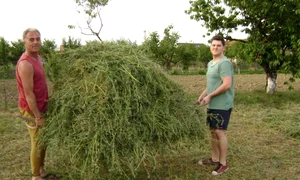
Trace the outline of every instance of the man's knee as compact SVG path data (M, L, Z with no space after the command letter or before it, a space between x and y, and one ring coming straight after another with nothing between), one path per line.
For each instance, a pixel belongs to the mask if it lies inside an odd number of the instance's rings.
M211 135L216 134L216 129L210 128L210 133L213 134Z
M219 138L222 137L226 136L225 131L226 130L216 129L214 132Z

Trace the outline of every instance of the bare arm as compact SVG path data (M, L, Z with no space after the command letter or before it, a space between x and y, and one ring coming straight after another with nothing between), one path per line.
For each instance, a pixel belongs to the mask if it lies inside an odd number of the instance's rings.
M35 95L33 91L34 85L33 77L34 73L33 67L32 64L25 60L21 62L20 63L18 66L18 73L22 82L27 103L30 109L34 115L36 119L38 119L42 117L42 115L38 108L38 107Z
M207 95L207 87L201 94L198 99L197 102L199 105L202 105L202 101Z

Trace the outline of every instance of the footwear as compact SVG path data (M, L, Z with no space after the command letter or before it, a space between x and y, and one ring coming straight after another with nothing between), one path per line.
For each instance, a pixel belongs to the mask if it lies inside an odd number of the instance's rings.
M49 173L45 174L47 175L41 176L41 178L45 179L49 177L51 175Z
M210 158L205 160L201 160L197 163L204 166L211 165L216 165L220 163L218 161L216 162L213 161L212 158Z
M213 172L212 170L212 175L217 176L215 175L219 175L225 172L229 169L228 163L225 164L227 165L223 165L220 163L218 163L218 165L214 170Z
M33 175L32 180L46 180L40 176L34 176Z

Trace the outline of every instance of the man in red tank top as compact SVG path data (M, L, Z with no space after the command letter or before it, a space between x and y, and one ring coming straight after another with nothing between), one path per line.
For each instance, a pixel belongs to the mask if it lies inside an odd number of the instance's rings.
M42 61L38 54L41 46L41 40L40 33L37 29L29 28L24 31L23 36L23 42L26 50L22 55L18 61L16 68L16 78L18 86L19 98L18 103L20 111L21 116L29 118L34 118L36 121L27 121L26 123L31 139L31 152L30 157L32 173L32 180L42 180L48 175L44 168L44 162L46 150L42 144L38 142L39 132L40 127L44 126L45 118L42 114L47 111L48 90L46 82L46 76L44 70Z

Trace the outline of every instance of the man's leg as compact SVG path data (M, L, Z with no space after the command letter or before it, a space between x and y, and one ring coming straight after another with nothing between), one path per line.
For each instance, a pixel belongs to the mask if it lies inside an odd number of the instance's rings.
M225 132L227 129L229 123L231 111L231 109L230 109L226 111L224 110L213 110L212 113L212 117L210 123L211 130L212 128L213 130L215 126L216 130L215 128L214 132L216 136L216 145L218 146L219 158L219 163L218 165L212 173L212 175L217 175L221 174L225 172L229 169L228 164L226 159L227 155L227 151L228 143L227 138Z
M34 176L40 176L40 172L42 166L43 167L45 155L45 148L39 144L38 139L38 128L34 129L30 129L28 126L28 130L31 138L31 151L30 158L31 162L32 174Z
M219 160L221 164L226 165L226 161L227 151L228 143L226 135L225 130L215 130L215 133L218 139L218 143L216 144L218 144L219 154Z
M38 140L39 134L39 128L37 127L36 126L34 122L28 121L27 124L28 131L31 139L31 149L30 158L32 174L33 175L32 179L44 179L40 177L42 176L43 178L47 173L45 172L43 167L44 163L45 155L46 151L44 147L43 146L39 144ZM20 112L21 116L33 118L35 117L30 113L21 109L20 108Z
M212 153L212 159L215 163L216 162L220 161L220 155L219 144L219 140L217 134L216 134L214 129L211 129L211 137Z
M40 176L42 177L46 177L48 174L45 170L43 165L42 167L41 165L40 170Z

